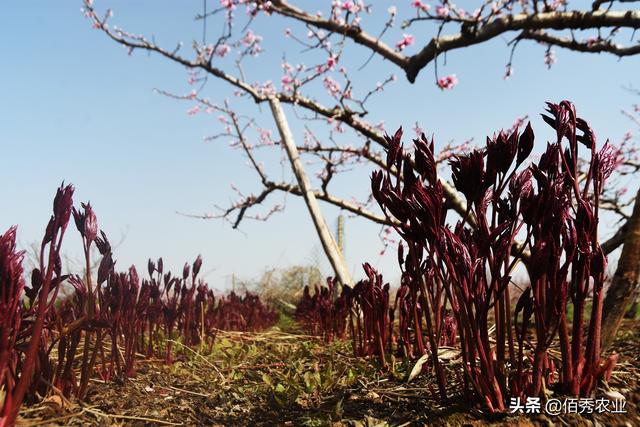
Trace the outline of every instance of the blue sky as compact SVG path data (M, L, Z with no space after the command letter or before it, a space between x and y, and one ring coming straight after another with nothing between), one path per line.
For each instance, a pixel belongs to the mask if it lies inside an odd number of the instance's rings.
M181 94L189 92L185 69L158 57L136 52L132 56L90 25L80 12L81 2L73 0L38 3L10 0L0 6L0 42L3 64L0 70L0 141L2 166L0 170L0 230L19 223L19 238L23 247L40 239L49 216L54 189L64 180L76 185L76 203L90 200L96 209L100 225L115 242L126 237L115 253L121 268L133 263L143 268L148 257L163 256L167 265L175 269L201 252L205 261L203 268L212 287L225 288L232 273L241 278L257 277L265 268L312 263L324 257L301 199L289 196L285 212L271 218L267 223L246 221L238 232L220 220L197 220L178 215L176 211L202 213L235 199L230 182L249 192L259 189L255 176L245 165L245 160L222 141L205 143L202 138L221 130L215 116L187 116L189 104L161 97L152 90L157 87ZM523 43L516 54L514 76L506 82L502 77L509 52L502 38L481 46L450 53L439 69L442 74L456 73L461 83L452 91L441 92L433 82L433 64L427 67L414 85L409 84L395 67L378 59L354 76L363 89L395 72L399 79L370 104L371 122L384 121L389 131L401 125L409 130L416 121L440 143L475 138L481 142L485 135L503 127L509 127L515 118L527 114L532 118L540 145L550 135L538 117L546 101L573 100L580 115L589 120L602 142L606 137L618 142L631 125L619 112L638 100L621 86L638 84L639 57L620 60L611 56L557 52L558 62L550 71L543 64L544 47ZM95 1L100 10L110 6L115 12L113 23L137 33L155 35L160 44L171 47L181 40L188 47L194 38L201 38L201 24L192 19L202 8L202 1ZM280 80L280 61L285 51L290 62L315 60L282 35L288 25L302 37L307 32L279 19L258 19L254 30L265 38L263 56L246 67L249 80ZM347 260L356 277L360 275L359 263L370 260L392 281L397 275L394 251L380 258L379 228L359 219L347 218ZM364 195L369 187L368 170L349 173L339 183L338 193ZM227 86L211 81L203 94L218 102L232 94ZM368 57L367 52L351 48L342 63L353 71ZM239 113L259 117L266 127L274 128L269 119L251 103L237 103ZM81 254L75 229L71 229L65 251L73 258ZM434 30L427 27L410 30L420 45ZM334 225L338 210L322 205L329 223ZM302 138L302 123L291 117L296 138ZM369 22L379 27L387 6ZM402 35L398 29L386 39L391 43ZM279 153L264 156L266 163L277 161Z

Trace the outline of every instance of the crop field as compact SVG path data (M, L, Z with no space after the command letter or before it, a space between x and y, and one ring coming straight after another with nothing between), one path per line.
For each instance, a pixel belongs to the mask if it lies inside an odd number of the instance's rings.
M599 425L637 425L640 419L638 411L640 371L637 355L640 350L640 341L637 334L638 322L625 322L613 348L621 354L621 362L609 383L609 387L623 391L627 399L627 414L567 414L558 416L497 414L490 416L457 395L444 402L437 395L433 374L426 368L412 381L406 382L414 364L397 359L385 370L376 361L353 357L351 345L341 341L327 343L320 338L307 335L291 319L283 318L279 324L264 332L220 332L212 349L191 348L180 352L173 364L140 356L135 377L127 381L93 381L85 402L81 403L54 394L43 402L22 408L20 423L24 425L194 425L373 426L432 425L436 426L483 425L509 426L556 425L586 426ZM447 362L453 372L459 363L454 359ZM607 390L603 387L597 393L604 396Z
M3 64L0 83L0 426L315 426L386 427L429 426L640 426L640 73L640 0L416 0L397 2L354 0L77 0L73 2L3 2L0 13Z

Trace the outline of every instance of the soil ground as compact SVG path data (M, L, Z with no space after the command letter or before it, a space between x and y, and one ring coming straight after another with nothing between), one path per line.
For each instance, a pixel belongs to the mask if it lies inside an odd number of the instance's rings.
M625 321L612 349L620 354L619 362L608 385L603 385L598 391L598 396L615 390L627 399L626 414L559 415L488 415L476 407L471 407L460 397L453 396L447 401L440 400L432 375L426 371L410 382L406 380L413 366L399 360L392 360L388 371L382 371L376 361L353 357L349 343L341 342L325 343L319 338L305 335L289 322L264 333L243 333L221 332L212 350L182 348L174 364L166 365L160 360L140 359L137 365L137 376L125 381L93 382L86 403L77 403L52 394L41 404L23 408L18 425L123 425L322 426L352 426L356 427L428 425L439 426L517 425L522 426L542 425L589 426L640 426L638 403L640 399L640 321ZM455 362L448 365L450 377L456 370Z

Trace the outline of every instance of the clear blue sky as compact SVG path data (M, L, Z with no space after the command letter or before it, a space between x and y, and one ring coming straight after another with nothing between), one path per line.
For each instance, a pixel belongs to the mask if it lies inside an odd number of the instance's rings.
M127 234L116 254L121 269L132 263L143 268L148 257L163 256L169 266L176 269L201 252L210 285L219 288L227 286L232 272L243 278L257 277L265 268L315 262L323 255L302 201L290 195L286 210L265 223L246 221L241 232L218 220L203 221L176 215L176 211L202 213L235 198L230 182L249 192L259 189L254 175L245 165L245 160L222 141L205 144L203 137L221 130L215 116L186 116L189 104L168 99L153 92L154 87L186 94L189 90L185 69L156 56L139 53L129 57L124 49L93 29L80 13L81 1L38 2L11 0L0 6L0 42L3 64L0 70L0 201L0 230L19 223L19 240L24 245L40 240L50 212L53 193L62 180L76 185L76 202L91 200L101 226L114 241ZM409 84L395 67L376 59L355 77L362 88L395 72L399 79L370 105L372 123L384 119L388 130L401 125L410 129L417 120L440 143L474 137L481 142L486 134L503 127L509 127L516 117L528 114L533 120L541 144L550 135L538 118L545 101L573 100L580 115L589 120L601 140L618 141L632 126L619 112L638 100L621 86L638 84L639 59L557 52L558 62L550 71L543 64L544 47L523 43L516 56L514 77L505 82L502 77L509 52L502 39L484 45L449 54L441 74L455 73L461 82L454 90L443 92L434 85L432 65L425 69L415 85ZM113 23L135 32L156 36L159 43L169 47L182 40L188 48L194 38L201 38L201 25L192 18L202 7L202 1L95 1L99 9L114 8ZM315 62L281 34L288 25L280 20L259 19L255 28L265 39L263 57L247 68L251 80L280 80L279 62L285 50L292 64L300 57L308 64ZM347 258L357 278L360 274L359 263L367 261L377 264L390 280L398 276L394 251L380 259L379 228L358 219L347 219ZM369 186L368 173L351 173L340 181L342 194L365 194ZM219 101L231 93L226 86L213 82L206 87L206 96ZM353 71L369 56L363 50L351 50L344 64ZM76 229L71 227L65 251L72 257L80 255ZM264 126L273 127L254 105L238 104L240 113L264 117ZM433 32L428 28L411 30L419 44ZM338 210L322 205L330 224L334 224ZM292 118L297 138L301 138L301 123ZM389 43L399 38L400 30L390 34Z

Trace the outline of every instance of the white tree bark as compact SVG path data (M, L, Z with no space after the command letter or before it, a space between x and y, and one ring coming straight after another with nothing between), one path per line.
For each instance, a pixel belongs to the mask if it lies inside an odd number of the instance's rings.
M342 284L352 286L353 282L342 253L339 248L323 216L316 198L306 174L285 115L279 100L274 97L269 99L270 107L291 164L292 169L297 180L322 245L325 253L329 259L336 276Z

